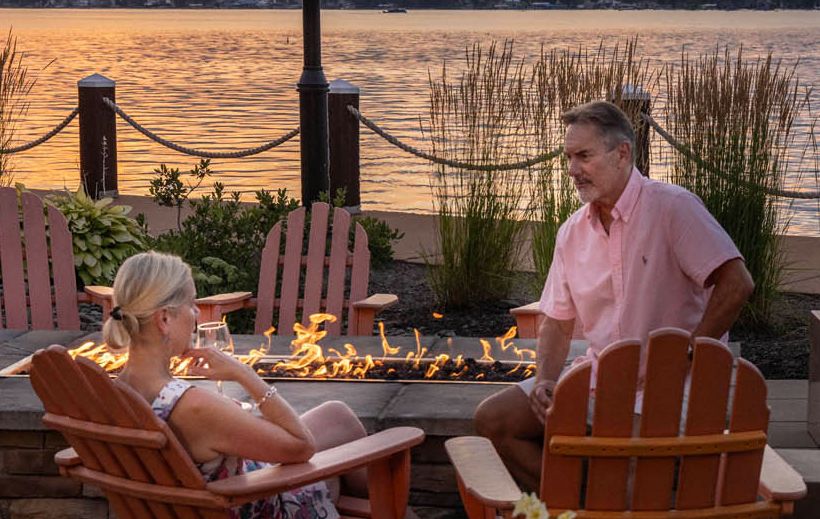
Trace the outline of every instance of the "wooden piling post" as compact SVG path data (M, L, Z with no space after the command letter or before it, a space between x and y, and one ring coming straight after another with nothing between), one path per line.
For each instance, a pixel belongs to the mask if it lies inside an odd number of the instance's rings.
M638 116L638 118L634 123L636 145L634 150L636 167L641 171L644 176L649 176L650 159L649 158L649 143L650 129L648 123ZM623 87L622 96L622 101L625 111L630 114L643 114L650 115L651 103L651 97L650 93L644 90L639 86L627 85Z
M96 199L108 196L118 197L117 168L116 114L103 101L103 97L115 102L115 82L99 74L94 74L78 81L79 131L81 179L87 193Z
M344 188L346 193L344 207L354 214L361 212L360 189L360 156L359 139L360 133L358 120L348 111L347 106L351 104L354 108L359 109L360 89L344 80L335 80L330 83L328 102L329 134L329 173L330 199L334 197L338 189Z

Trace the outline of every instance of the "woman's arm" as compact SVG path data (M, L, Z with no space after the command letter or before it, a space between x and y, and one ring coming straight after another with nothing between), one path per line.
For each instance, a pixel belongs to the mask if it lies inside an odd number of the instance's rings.
M168 420L183 438L189 451L199 463L213 458L218 454L236 455L260 461L290 463L307 461L315 453L315 442L310 432L294 410L281 396L275 394L266 399L259 408L264 420L243 410L231 400L195 387L184 394ZM248 366L240 363L235 359L216 350L206 348L187 351L185 355L202 361L188 372L194 375L202 375L210 378L238 382L257 401L261 400L270 387Z

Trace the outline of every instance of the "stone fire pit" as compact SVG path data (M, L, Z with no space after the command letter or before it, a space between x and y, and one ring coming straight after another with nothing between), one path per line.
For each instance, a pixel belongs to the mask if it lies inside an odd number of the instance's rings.
M281 393L299 413L330 399L342 400L353 409L371 432L394 426L416 426L426 431L428 440L413 452L411 504L423 516L445 516L459 514L460 506L454 475L443 449L443 441L452 436L473 434L472 415L479 401L507 385L502 383L411 383L405 382L302 380L275 381ZM45 429L41 422L43 409L30 384L28 376L0 376L0 517L29 517L39 511L51 518L108 517L108 505L97 490L59 476L52 459L54 453L66 445L60 434ZM19 362L40 348L53 344L75 346L89 340L101 342L99 333L0 330L0 370ZM477 338L455 338L421 337L421 344L429 349L428 355L462 353L467 357L480 358L483 351ZM351 342L362 355L382 356L381 338L377 337L327 337L321 341L322 346L343 350L344 343ZM263 336L235 336L236 353L243 354L267 341ZM391 345L401 347L403 354L417 348L414 337L403 336L388 338ZM289 354L291 337L274 337L270 354ZM224 388L226 395L245 401L250 400L239 385L226 382ZM492 354L498 360L516 360L510 350L503 353L496 347ZM534 340L515 339L515 344L521 348L534 348ZM584 343L573 342L572 357L584 351ZM197 386L216 386L212 381L193 380Z

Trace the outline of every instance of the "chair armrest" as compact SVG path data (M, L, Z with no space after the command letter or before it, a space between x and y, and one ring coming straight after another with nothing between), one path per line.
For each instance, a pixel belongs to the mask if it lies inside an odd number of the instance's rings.
M102 310L102 319L104 323L107 320L113 307L113 287L89 285L84 287L84 293L78 293L78 302L89 302L101 306Z
M537 300L536 302L510 309L509 313L515 316L524 315L543 315L539 308L539 303Z
M377 313L384 309L397 303L399 298L393 294L373 294L367 298L353 303L353 307L358 310L367 309L374 309L376 313Z
M229 313L244 308L250 308L254 306L254 302L251 298L252 292L233 292L214 295L200 298L195 301L200 311L200 322L211 321L218 321L222 319L223 314Z
M212 482L205 485L208 490L228 499L234 506L333 477L384 459L407 450L421 443L424 439L424 432L420 429L412 427L396 427L317 453L306 463L271 466L242 475Z
M501 511L514 509L514 503L521 497L522 492L506 468L491 442L487 438L472 436L466 436L448 439L445 443L445 448L465 491L483 505Z
M234 292L230 293L226 293L214 295L196 299L196 305L229 305L238 302L243 302L251 298L252 294L251 292Z
M807 488L801 475L794 469L773 449L767 445L765 449L759 484L759 494L767 499L777 501L794 501L805 497L807 493Z
M81 460L79 456L73 448L66 448L56 453L54 457L55 464L59 466L66 467L75 466L81 464Z

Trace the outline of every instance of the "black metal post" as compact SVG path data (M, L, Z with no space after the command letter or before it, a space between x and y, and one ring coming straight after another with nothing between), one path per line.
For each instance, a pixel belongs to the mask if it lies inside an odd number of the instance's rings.
M300 137L302 194L302 204L308 207L319 198L319 193L329 191L328 156L328 92L329 86L322 69L321 58L320 0L303 0L303 11L304 68L298 84L300 103Z

